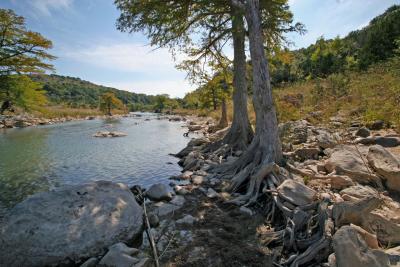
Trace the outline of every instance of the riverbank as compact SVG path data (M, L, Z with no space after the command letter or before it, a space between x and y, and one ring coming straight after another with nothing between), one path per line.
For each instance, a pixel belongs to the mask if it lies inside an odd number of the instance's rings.
M276 192L264 192L258 202L247 207L235 205L242 190L231 192L226 190L229 181L207 172L211 166L236 160L237 155L231 155L224 159L214 154L203 154L201 149L211 141L206 138L193 140L186 149L179 153L184 170L183 174L171 179L190 183L186 185L174 185L176 195L184 195L185 203L182 208L171 211L166 215L162 204L154 203L150 205L151 212L163 214L161 227L152 230L159 250L163 255L161 262L166 266L348 266L360 266L361 262L367 266L396 266L400 261L400 205L399 201L400 183L400 135L390 129L383 129L379 121L372 125L373 130L355 122L349 127L338 128L337 118L331 120L331 128L316 127L304 120L279 125L288 165L279 172L288 179L277 184ZM212 140L221 136L210 136Z
M188 131L199 131L203 136L190 141L187 147L178 153L183 170L181 175L170 177L172 190L161 184L155 184L143 190L136 186L130 189L135 196L136 201L127 196L122 206L118 202L108 206L102 204L89 202L93 192L88 189L75 191L74 197L78 196L79 201L60 214L73 214L73 220L85 218L90 222L102 218L111 209L110 226L107 220L100 224L105 229L116 229L120 223L128 221L136 230L139 225L143 231L129 233L136 238L125 238L118 233L106 242L97 231L98 225L94 225L90 235L103 240L102 247L89 242L89 246L97 246L88 254L74 253L76 266L107 266L111 263L120 266L153 266L155 249L162 266L327 266L331 267L356 266L393 266L399 263L400 256L400 213L399 195L400 189L400 136L391 129L384 129L379 120L368 128L360 123L342 124L338 115L325 127L315 126L304 120L281 124L280 128L287 165L275 170L281 180L276 181L276 191L262 191L257 202L248 206L238 205L237 197L244 193L245 188L232 192L227 190L230 180L221 178L210 171L210 167L235 161L242 152L236 151L224 158L215 153L203 153L203 148L208 144L221 138L226 129L210 134L208 130L212 124L205 118L200 121L193 118L187 119ZM147 199L145 208L150 227L136 216L141 212L125 216L125 206L135 206L134 201L143 207L143 195ZM68 242L69 247L81 240L79 225L74 228L72 238ZM121 185L125 193L120 192L114 196L126 195L127 188ZM155 248L148 239L148 232L154 241ZM101 207L98 214L93 212L96 207ZM122 241L133 249L117 243ZM29 228L24 228L21 235L25 234ZM101 193L106 197L114 194ZM90 205L93 209L84 209ZM86 236L85 241L92 240Z

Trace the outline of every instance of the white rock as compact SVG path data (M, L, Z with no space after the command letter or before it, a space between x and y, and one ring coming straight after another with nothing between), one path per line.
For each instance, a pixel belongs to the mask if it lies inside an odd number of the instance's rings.
M192 176L191 180L193 184L198 185L202 184L205 180L206 179L202 176L196 175L194 176Z

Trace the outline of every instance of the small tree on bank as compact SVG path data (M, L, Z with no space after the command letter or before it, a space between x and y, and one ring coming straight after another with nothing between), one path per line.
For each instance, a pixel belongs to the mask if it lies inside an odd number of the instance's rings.
M32 81L29 77L22 75L2 75L0 78L0 100L2 103L0 107L0 114L3 114L7 110L13 111L13 105L29 110L34 107L43 105L47 103L47 99L45 93L42 89L41 84Z
M123 105L122 101L117 98L112 92L107 92L102 95L100 101L100 110L104 112L106 115L111 116L112 116L112 109L118 108L122 108L124 106Z

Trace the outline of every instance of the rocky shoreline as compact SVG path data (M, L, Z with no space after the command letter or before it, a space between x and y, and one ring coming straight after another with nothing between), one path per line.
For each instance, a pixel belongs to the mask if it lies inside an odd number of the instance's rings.
M44 125L50 125L63 123L71 121L93 120L100 119L107 119L112 118L119 119L117 118L138 117L142 116L139 114L127 113L129 114L107 116L109 115L101 115L81 117L75 117L69 116L65 117L48 119L48 118L35 117L29 114L19 115L0 115L0 129L22 128L39 126ZM160 115L171 121L186 121L187 118L184 116L165 114L160 114Z
M336 267L359 266L400 266L400 137L394 131L377 128L371 130L359 123L340 128L313 126L305 120L280 124L280 132L287 164L277 170L285 179L279 182L275 191L265 191L259 202L247 207L234 202L242 191L231 192L227 189L230 181L221 179L209 171L211 167L228 162L233 162L242 152L237 151L224 158L215 153L203 153L202 149L208 144L222 137L226 128L209 135L212 123L206 119L199 121L189 120L187 124L189 131L200 131L204 136L191 140L186 148L176 154L183 168L182 174L171 178L170 188L162 184L155 184L145 190L137 186L128 189L125 185L108 182L100 182L38 194L17 205L0 228L3 237L0 242L0 260L10 266L41 266L45 265L64 266L154 266L154 250L161 266L317 266ZM45 215L39 212L44 202L56 198L50 206L56 207ZM148 226L142 219L145 207ZM26 213L33 216L27 224ZM67 245L70 249L60 249ZM32 244L24 240L32 240Z

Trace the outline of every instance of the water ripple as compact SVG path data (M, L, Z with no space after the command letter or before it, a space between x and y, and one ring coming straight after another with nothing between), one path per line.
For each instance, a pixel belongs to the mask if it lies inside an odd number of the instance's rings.
M144 118L128 118L117 120L102 120L71 122L58 125L21 129L11 129L0 135L0 206L10 207L32 194L65 184L80 184L88 181L107 180L125 183L129 185L139 184L145 186L158 182L168 183L168 177L179 173L180 169L175 158L168 155L183 148L189 139L183 137L184 130L181 123L153 119L147 122ZM126 132L128 136L121 138L96 138L92 137L95 132L102 130L112 130ZM166 164L170 161L174 164Z

